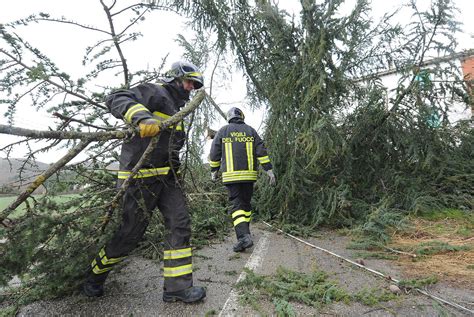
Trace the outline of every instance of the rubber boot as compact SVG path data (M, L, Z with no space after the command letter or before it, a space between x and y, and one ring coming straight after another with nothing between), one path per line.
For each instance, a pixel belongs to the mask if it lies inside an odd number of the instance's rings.
M181 302L187 303L191 303L199 301L206 297L206 291L203 287L197 286L193 286L186 289L178 291L172 292L164 292L163 295L163 301L168 302L183 301Z
M246 234L239 238L237 243L233 246L233 251L236 252L243 252L244 250L253 246L253 242L250 234Z

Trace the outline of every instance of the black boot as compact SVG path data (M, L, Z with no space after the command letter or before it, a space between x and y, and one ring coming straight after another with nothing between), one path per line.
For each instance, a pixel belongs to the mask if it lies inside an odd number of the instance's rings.
M89 297L99 297L103 295L104 293L104 284L109 272L106 272L102 274L95 274L91 272L90 272L88 277L82 286L82 290L85 295Z
M239 238L237 243L233 246L233 251L236 252L243 252L244 250L253 246L253 242L251 238L250 234L246 234Z
M204 288L199 286L193 286L186 289L180 291L170 292L166 292L166 290L163 294L163 301L167 302L171 302L180 301L187 303L191 303L199 301L206 297L206 292Z
M103 295L104 293L104 289L103 284L99 284L88 281L86 281L83 285L83 292L86 296L91 297L99 297Z

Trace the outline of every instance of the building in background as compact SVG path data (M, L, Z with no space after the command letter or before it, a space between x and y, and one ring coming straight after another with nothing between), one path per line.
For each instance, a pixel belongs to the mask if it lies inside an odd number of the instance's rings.
M414 81L413 86L419 92L415 102L416 108L426 119L431 126L435 127L440 125L442 120L446 119L452 124L465 120L474 121L474 49L471 49L446 56L429 59L417 66L414 66L412 71L413 75L401 82L402 74L395 68L375 73L356 80L362 82L370 78L378 78L385 89L385 101L387 109L390 110L396 97L396 89L401 84L407 88L411 79ZM448 95L444 93L444 88L453 85L460 87L459 93ZM448 77L439 69L445 69L449 67L454 68L452 73L459 73L457 77ZM438 103L441 101L445 106L442 111L430 106L436 98ZM461 95L467 93L472 97L467 101L462 99Z

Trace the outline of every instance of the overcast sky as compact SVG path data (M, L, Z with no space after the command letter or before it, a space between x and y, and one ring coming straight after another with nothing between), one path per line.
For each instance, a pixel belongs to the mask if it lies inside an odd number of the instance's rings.
M86 47L94 43L101 35L92 32L63 24L45 22L24 28L20 27L16 31L34 46L38 47L54 61L59 68L77 78L83 74L83 67L81 63ZM143 33L143 38L131 45L124 46L124 52L128 59L129 67L133 70L155 67L169 53L169 63L181 58L182 50L174 40L179 32L187 36L191 31L185 29L184 19L172 13L157 12L147 16L146 20L140 24L139 31ZM66 1L62 0L17 0L5 2L0 11L0 23L5 23L41 12L49 13L53 17L66 17L82 23L108 29L107 21L99 0ZM456 0L455 4L460 10L458 20L464 24L463 28L464 34L459 35L459 49L474 48L474 0ZM37 130L45 130L52 119L45 113L34 110L26 103L22 103L14 125ZM244 101L245 95L245 84L240 74L235 74L232 79L232 93L226 91L214 97L225 110ZM384 12L399 6L402 1L372 0L374 16L379 16ZM296 14L299 10L296 0L278 0L280 7ZM257 128L261 127L262 115L251 115L247 113L248 123ZM38 156L38 160L50 163L58 159L58 155L50 153ZM5 135L0 135L0 149L14 139ZM124 7L137 1L127 0L118 0L116 7ZM110 87L120 82L122 77L112 78L107 83ZM429 0L417 0L420 6L429 4ZM23 156L22 151L18 150L14 153L13 157ZM347 0L345 6L350 8L355 1ZM224 124L223 120L216 123L215 129ZM1 115L0 124L5 124L7 120ZM126 21L118 21L119 25L125 25ZM6 155L0 152L0 158Z

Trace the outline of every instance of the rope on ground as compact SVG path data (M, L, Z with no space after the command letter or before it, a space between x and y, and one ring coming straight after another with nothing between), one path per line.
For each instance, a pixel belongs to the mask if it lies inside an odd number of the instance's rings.
M296 240L321 251L329 254L350 263L354 265L386 279L394 282L398 284L400 281L384 274L380 272L370 268L344 257L337 254L321 247L319 247L301 239L271 225L263 220L263 223L269 227L282 233ZM417 291L422 294L442 303L446 304L461 310L474 314L474 310L469 309L456 303L451 302L437 296L428 293L418 288L413 288Z

